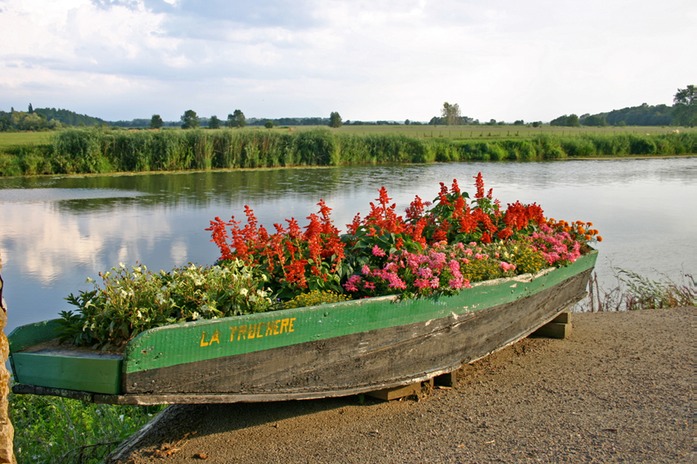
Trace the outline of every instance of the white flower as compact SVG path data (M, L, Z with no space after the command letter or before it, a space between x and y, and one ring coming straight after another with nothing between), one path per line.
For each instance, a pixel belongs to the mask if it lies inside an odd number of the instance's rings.
M247 288L242 288L239 293L243 296L247 296L248 292L249 292Z

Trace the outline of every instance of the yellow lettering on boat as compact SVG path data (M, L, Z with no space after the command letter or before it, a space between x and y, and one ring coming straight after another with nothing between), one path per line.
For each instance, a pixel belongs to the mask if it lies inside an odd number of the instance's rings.
M220 339L219 336L220 334L218 330L215 330L213 334L210 339L211 340L206 341L206 332L204 331L202 332L200 341L199 343L200 347L205 347L209 346L214 343L220 343Z
M262 323L257 323L257 324L249 326L247 335L248 339L262 338L264 335L261 334L261 329Z
M294 332L296 319L294 316L293 318L285 318L251 324L244 324L236 326L229 326L230 332L228 342L232 343L242 340L254 340L267 337L271 337ZM210 346L213 343L220 343L220 334L217 329L208 339L206 332L202 332L199 344L202 347Z

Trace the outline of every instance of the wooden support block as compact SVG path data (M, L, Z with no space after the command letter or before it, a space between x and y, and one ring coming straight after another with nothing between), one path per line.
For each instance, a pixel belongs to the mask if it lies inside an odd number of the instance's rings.
M367 395L384 401L390 401L415 395L420 396L425 385L433 386L433 379L425 382L418 382L405 386L385 389L367 393Z
M551 322L546 324L533 333L532 335L551 338L560 339L564 339L570 336L572 326L571 324L555 322Z
M551 322L562 323L571 323L571 312L565 311L567 312L562 312L555 317Z
M434 378L434 382L436 386L454 387L456 383L457 378L456 371L452 371L452 372L439 375Z

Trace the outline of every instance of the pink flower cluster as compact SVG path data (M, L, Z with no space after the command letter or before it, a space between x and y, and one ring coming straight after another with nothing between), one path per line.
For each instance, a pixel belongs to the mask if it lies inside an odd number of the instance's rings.
M539 232L534 232L531 237L535 249L541 252L544 257L550 265L558 266L572 263L578 259L581 255L581 250L580 243L572 238L570 234L566 231L555 230L545 224L541 224Z
M473 262L485 260L498 260L498 253L491 257L481 245L474 243L467 245L460 243L449 245L444 242L440 242L417 253L401 250L388 255L377 246L372 249L372 256L385 258L382 265L363 264L359 273L351 275L343 286L346 291L357 296L372 296L398 292L421 296L431 295L436 293L447 294L454 294L462 289L471 287L470 282L464 275L468 265ZM513 275L516 265L503 261L498 261L499 275Z

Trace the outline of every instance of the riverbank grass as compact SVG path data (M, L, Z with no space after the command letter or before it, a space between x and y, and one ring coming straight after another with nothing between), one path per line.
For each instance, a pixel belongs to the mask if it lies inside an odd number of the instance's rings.
M50 463L61 464L94 464L102 462L107 455L124 440L136 432L162 410L162 406L148 407L105 405L89 404L76 400L46 396L9 394L10 416L15 430L14 447L18 463L25 464L33 463L40 464Z

